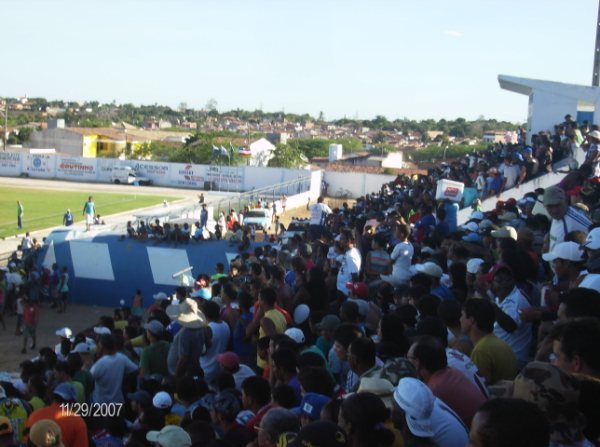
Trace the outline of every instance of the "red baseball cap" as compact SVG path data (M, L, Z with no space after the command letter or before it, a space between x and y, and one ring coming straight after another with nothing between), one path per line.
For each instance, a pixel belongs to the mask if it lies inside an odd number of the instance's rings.
M347 282L346 285L347 289L353 294L359 297L363 298L367 298L369 295L369 291L368 286L366 283L362 282Z
M217 360L220 365L227 369L232 370L236 369L240 363L240 358L235 352L227 351L217 356Z
M492 266L489 271L486 275L482 277L483 280L487 282L491 282L496 274L500 271L502 270L506 270L513 274L511 267L506 264L502 263L497 263Z

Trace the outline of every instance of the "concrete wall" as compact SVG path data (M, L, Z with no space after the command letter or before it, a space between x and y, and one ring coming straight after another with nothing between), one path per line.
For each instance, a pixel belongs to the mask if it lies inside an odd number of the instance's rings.
M329 184L327 194L333 197L342 197L357 198L366 194L380 191L382 184L395 180L396 176L392 175L385 175L361 173L354 173L330 171L324 171L324 180Z
M32 133L29 144L30 148L53 148L62 153L77 156L83 156L82 151L84 146L83 141L83 136L76 133L57 128L58 129L48 129L42 132L38 131Z
M531 135L536 134L542 131L553 131L554 125L561 123L565 115L570 113L573 117L577 117L577 107L578 101L576 97L563 95L559 92L555 92L540 90L536 90L529 96L528 119L528 125L527 132L529 143L531 140Z

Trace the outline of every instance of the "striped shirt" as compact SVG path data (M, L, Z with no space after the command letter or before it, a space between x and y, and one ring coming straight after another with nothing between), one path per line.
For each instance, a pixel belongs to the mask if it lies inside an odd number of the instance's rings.
M573 231L582 231L587 234L591 222L585 214L570 206L569 206L565 215L562 219L552 219L549 235L549 250L551 251L554 247L557 244L564 241L565 235Z

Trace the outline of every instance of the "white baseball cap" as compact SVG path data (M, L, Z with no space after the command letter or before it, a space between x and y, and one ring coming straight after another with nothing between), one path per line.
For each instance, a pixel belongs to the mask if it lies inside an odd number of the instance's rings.
M160 409L165 409L170 408L173 404L172 398L171 397L168 393L164 391L159 391L161 392L156 393L152 400L153 406Z
M189 447L193 444L190 436L184 429L179 426L173 425L167 425L159 431L148 431L146 435L146 439L151 442L159 444L162 447Z
M484 262L484 260L480 258L473 258L468 260L466 265L467 271L468 273L472 274L476 274L480 265Z
M478 224L476 222L472 222L472 221L462 226L463 229L470 232L477 232L479 228Z
M585 243L583 245L584 247L589 249L596 250L600 249L600 227L591 230L587 236Z
M67 327L63 327L55 332L57 336L64 338L71 338L72 336L72 331L71 329Z
M308 318L310 314L310 309L308 305L304 304L300 304L294 309L293 318L295 323L297 324L301 324L308 319Z
M303 344L305 341L305 336L301 329L297 328L289 328L283 333L292 339L295 343L299 344Z
M579 244L570 241L568 242L563 242L556 244L550 252L542 254L542 258L546 261L552 261L556 259L566 260L575 262L579 262L583 261L583 253Z
M84 342L80 342L73 348L71 352L73 353L77 353L86 354L91 352L91 347L88 343Z
M440 266L433 262L426 262L422 264L416 264L415 267L416 271L420 273L424 273L430 276L434 277L439 278L443 275L443 271Z
M162 301L168 299L168 297L166 293L161 291L153 295L153 299L157 301Z
M111 330L107 327L101 326L96 326L98 327L94 327L94 333L98 335L100 335L111 334Z

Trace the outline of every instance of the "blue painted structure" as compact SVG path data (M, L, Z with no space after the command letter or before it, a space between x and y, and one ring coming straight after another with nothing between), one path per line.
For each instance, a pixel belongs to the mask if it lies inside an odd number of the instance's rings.
M80 230L59 229L52 232L48 237L38 259L39 263L48 269L55 261L60 267L67 266L69 275L69 302L82 304L117 307L122 299L129 304L136 290L141 288L145 307L153 302L152 295L162 291L170 295L178 285L180 280L172 278L172 274L190 266L194 267L191 273L194 278L201 273L214 274L216 262L222 262L227 267L232 259L239 254L237 245L232 245L227 241L208 241L196 242L192 240L187 244L162 243L157 245L154 240L140 241L127 238L110 231L86 233ZM253 248L263 244L253 244Z

